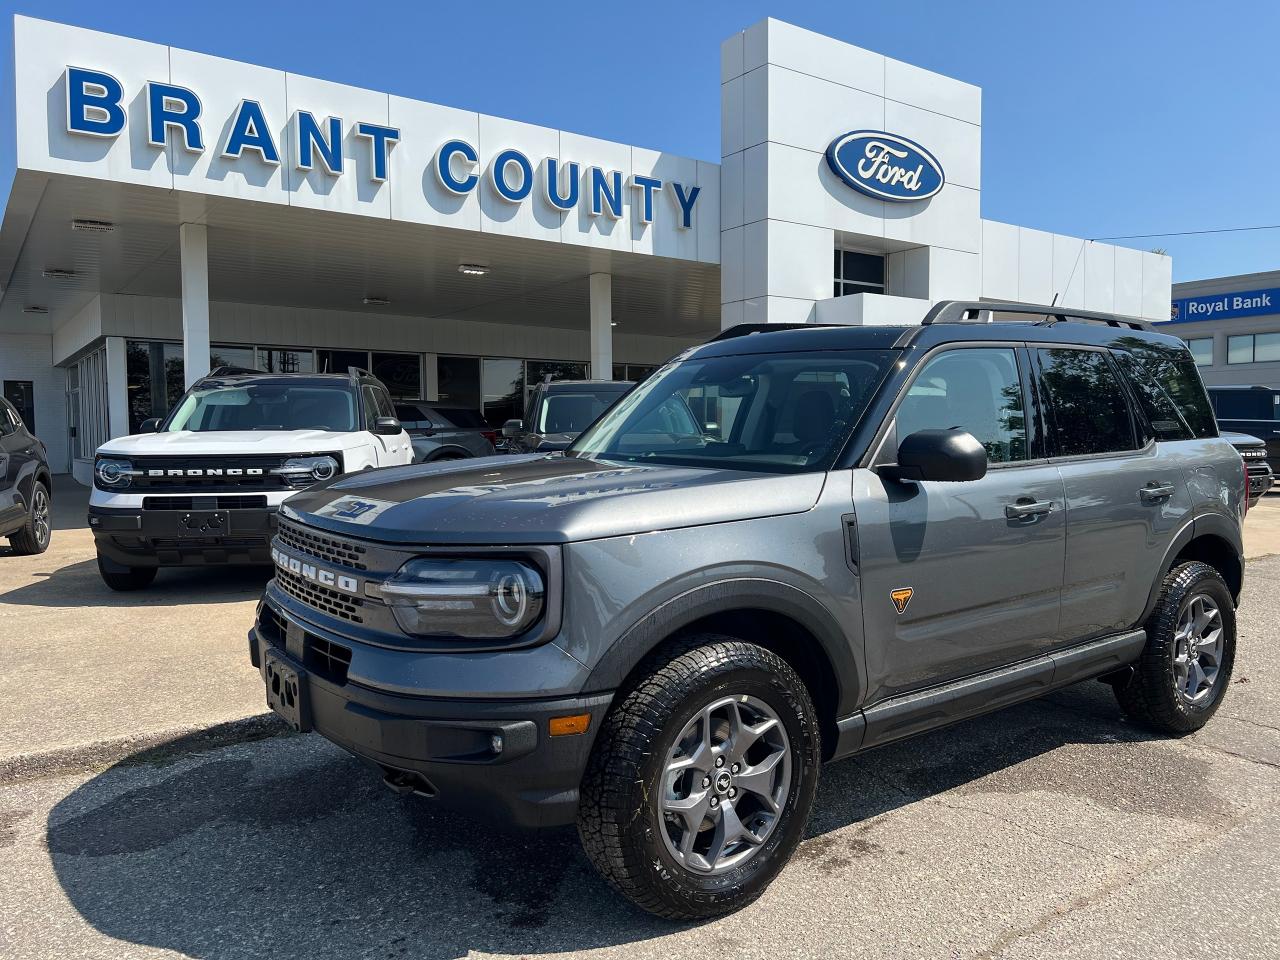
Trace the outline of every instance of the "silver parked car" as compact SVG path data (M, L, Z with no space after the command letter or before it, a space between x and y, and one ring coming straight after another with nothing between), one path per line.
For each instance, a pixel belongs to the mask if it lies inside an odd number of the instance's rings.
M479 412L462 408L437 406L422 400L395 401L396 415L410 436L414 451L414 463L420 463L490 456L494 455L498 433L486 423Z
M277 577L269 583L248 643L272 707L297 730L314 730L367 761L393 789L510 825L576 825L588 856L617 892L666 918L707 918L739 908L761 895L803 838L823 763L1096 677L1107 682L1132 720L1175 737L1204 726L1230 690L1243 569L1241 528L1248 487L1240 456L1221 436L1188 346L1137 321L1058 307L943 301L916 326L742 325L685 352L619 400L564 451L346 477L299 492L283 506L276 548Z

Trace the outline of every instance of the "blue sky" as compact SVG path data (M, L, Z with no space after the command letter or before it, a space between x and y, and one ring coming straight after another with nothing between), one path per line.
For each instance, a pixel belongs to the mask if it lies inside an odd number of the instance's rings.
M724 36L771 15L983 87L983 216L990 218L1090 238L1280 223L1279 4L1271 0L1226 3L1077 0L1071 3L854 0L850 2L741 2L557 3L309 2L305 5L223 0L217 4L26 0L0 3L4 49L10 62L0 82L0 184L8 185L13 167L12 13L24 13L442 103L708 159L719 159L719 45ZM1280 268L1280 230L1127 241L1130 246L1167 249L1174 257L1175 281Z

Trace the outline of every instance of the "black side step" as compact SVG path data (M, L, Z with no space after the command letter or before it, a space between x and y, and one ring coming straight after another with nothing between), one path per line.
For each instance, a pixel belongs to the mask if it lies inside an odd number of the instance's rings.
M838 736L834 759L1035 698L1054 689L1114 671L1138 659L1147 641L1144 629L1093 641L986 673L888 699L837 722Z

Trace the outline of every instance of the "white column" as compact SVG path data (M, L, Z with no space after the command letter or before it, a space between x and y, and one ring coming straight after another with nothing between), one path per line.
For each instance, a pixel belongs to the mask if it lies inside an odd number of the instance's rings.
M210 357L207 228L204 224L184 223L180 225L180 251L181 295L183 326L183 351L185 382L187 387L208 373Z
M606 273L594 273L589 276L590 304L590 375L591 379L608 380L613 379L611 275Z
M431 402L439 402L439 391L437 357L436 353L426 353L423 358L423 389L422 398Z
M106 356L107 427L109 439L128 435L130 431L127 383L127 364L126 343L124 337L110 336L105 338Z

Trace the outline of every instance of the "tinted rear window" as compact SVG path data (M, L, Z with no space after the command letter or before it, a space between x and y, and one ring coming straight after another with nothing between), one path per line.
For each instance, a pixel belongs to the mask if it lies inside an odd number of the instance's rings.
M1128 401L1118 376L1106 353L1094 350L1053 348L1037 350L1046 402L1046 427L1056 456L1078 456L1131 450L1137 447Z
M1157 440L1178 440L1217 436L1217 429L1212 410L1193 360L1178 361L1148 357L1138 357L1123 351L1117 351L1115 355L1126 373Z

